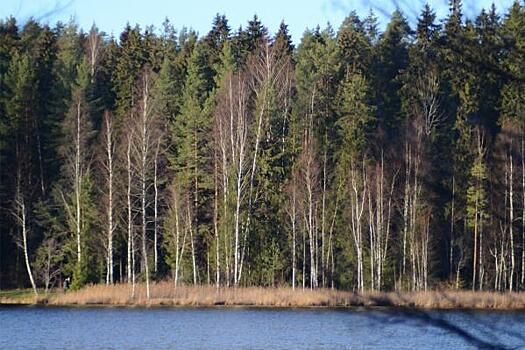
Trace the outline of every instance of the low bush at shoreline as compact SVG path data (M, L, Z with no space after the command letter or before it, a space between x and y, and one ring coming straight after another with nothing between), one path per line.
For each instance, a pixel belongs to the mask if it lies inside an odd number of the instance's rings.
M180 285L176 287L169 282L152 283L150 299L147 299L145 285L136 285L134 295L132 286L127 284L105 285L92 285L77 291L57 292L36 297L26 292L3 292L0 296L0 304L37 304L62 305L154 306L240 306L271 307L397 307L429 309L474 309L525 310L525 293L474 292L468 291L389 292L378 292L370 291L359 293L327 289L318 289L314 290L298 288L294 290L288 287L268 288L259 287L217 288L208 285L194 286Z

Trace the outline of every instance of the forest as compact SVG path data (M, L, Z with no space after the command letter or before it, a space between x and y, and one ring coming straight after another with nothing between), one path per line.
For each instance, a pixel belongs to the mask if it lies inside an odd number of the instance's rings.
M493 6L468 19L462 12L461 0L451 0L448 15L441 20L427 4L412 26L400 10L393 12L383 31L373 11L363 17L352 11L337 30L329 25L307 30L295 46L284 21L273 35L256 16L238 29L230 28L226 16L217 14L204 36L184 27L178 30L167 20L158 28L127 25L117 39L94 27L83 32L74 21L49 25L30 19L20 26L13 17L0 21L0 289L31 287L36 291L59 287L70 277L73 290L89 284L144 283L148 293L152 281L221 286L288 286L294 289L334 288L348 290L414 291L440 289L514 291L525 290L525 5L517 1L502 14Z

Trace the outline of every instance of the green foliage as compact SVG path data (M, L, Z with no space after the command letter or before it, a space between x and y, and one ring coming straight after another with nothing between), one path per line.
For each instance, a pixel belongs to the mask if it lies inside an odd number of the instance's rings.
M367 150L366 148L369 143L369 133L373 130L374 114L374 107L370 105L368 94L368 88L366 80L360 73L348 72L347 76L341 84L337 96L339 116L337 123L338 130L341 141L340 152L340 158L342 162L348 162L360 159Z
M336 135L334 125L337 118L334 101L337 90L341 65L337 43L330 28L320 31L318 27L315 31L306 31L297 50L295 72L295 83L297 91L296 105L293 111L294 115L293 120L299 134L312 122L317 139L323 149L328 146L325 141L334 139Z
M205 188L207 181L204 181L203 177L205 173L204 168L208 163L209 155L209 148L206 146L209 140L205 137L209 132L211 126L209 116L205 113L204 106L207 96L204 68L205 60L199 45L197 46L189 59L186 80L182 96L182 104L180 108L180 113L175 119L173 125L172 138L174 153L171 159L172 168L179 174L178 178L187 185L183 186L186 190L190 190L189 184L196 180L198 182L193 185Z
M487 171L485 157L485 150L480 149L476 156L470 172L470 177L469 186L467 190L467 206L468 226L472 231L476 225L480 225L488 216L487 210L488 202L488 197L486 188L487 186Z
M128 24L120 36L120 44L117 56L115 70L113 71L112 80L113 89L116 96L116 107L117 115L122 118L133 107L132 98L134 94L133 88L143 66L146 61L146 50L143 36L138 26L132 27Z
M276 238L272 238L266 242L262 248L262 251L258 259L257 266L259 266L258 271L260 275L259 279L256 283L264 286L275 287L278 280L279 274L284 267L284 261L281 251L283 250L277 245Z
M73 288L105 280L106 239L100 231L104 204L98 179L106 171L98 160L105 151L95 140L101 140L101 117L106 109L116 115L115 196L114 271L127 268L127 227L121 217L126 201L126 141L133 128L131 114L139 110L137 82L146 65L157 76L151 90L151 113L162 120L162 131L169 134L158 151L157 194L153 189L153 173L146 177L147 251L153 253L153 198L157 199L160 268L155 278L167 277L165 264L174 270L177 251L176 228L179 224L179 249L185 247L180 269L181 282L193 282L193 251L199 282L218 269L222 283L232 282L236 186L234 170L222 168L223 163L242 168L239 202L243 283L269 286L290 283L292 251L295 246L296 282L310 282L310 264L318 264L320 285L355 289L357 260L349 222L356 200L363 199L364 285L371 285L373 225L386 215L386 199L391 200L388 250L383 262L383 286L404 288L412 285L411 265L402 276L401 260L429 248L429 283L459 279L461 285L472 272L469 263L474 225L482 224L488 238L482 244L487 287L497 281L490 253L495 243L509 247L509 239L500 228L509 226L502 146L515 157L514 180L521 176L523 122L525 115L525 8L516 1L501 19L494 6L469 19L463 17L461 0L450 0L450 12L441 25L430 5L423 6L414 29L398 9L382 31L373 12L362 18L352 11L335 33L330 26L308 30L295 44L284 21L270 33L257 16L233 32L225 15L215 15L210 31L201 37L191 29L176 30L167 19L160 30L127 25L116 39L92 28L101 42L96 69L92 71L88 36L72 21L51 27L29 18L20 29L13 17L0 22L0 205L9 211L17 194L27 200L31 238L29 254L42 284L49 266L59 270L56 281L72 276ZM8 214L0 219L1 276L21 285L26 281L11 235L20 225ZM132 230L137 223L137 168L131 166ZM244 163L236 159L241 139L236 118L241 118L247 134ZM521 186L514 184L516 218L524 205ZM295 203L296 242L291 241L290 203ZM79 220L83 259L78 262L76 236ZM424 230L427 219L430 242L415 244ZM144 278L140 252L135 267L139 280ZM515 254L521 254L523 237L515 236ZM403 252L403 234L409 233L408 252ZM405 218L410 210L413 219L404 233ZM236 98L241 88L246 97L240 106ZM498 259L509 260L508 247ZM435 112L435 121L427 120L429 110ZM226 90L230 77L237 86ZM483 130L484 142L480 148L479 130ZM521 218L510 225L521 229ZM312 210L312 222L307 222L308 210ZM313 181L307 190L305 176Z
M352 12L343 22L337 34L337 42L340 54L343 61L346 65L345 70L365 70L371 62L372 52L371 44L368 38L367 38L364 25L355 12Z

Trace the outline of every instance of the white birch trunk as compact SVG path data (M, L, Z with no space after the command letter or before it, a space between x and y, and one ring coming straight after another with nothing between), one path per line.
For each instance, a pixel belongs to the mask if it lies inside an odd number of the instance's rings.
M513 289L514 283L515 259L514 236L514 229L513 231L514 223L514 188L513 184L514 180L513 175L514 172L512 143L509 149L509 218L510 220L509 225L509 229L511 252L511 268L510 273L509 288L512 293Z
M113 239L115 227L114 226L114 214L113 210L114 202L113 184L114 168L114 161L113 126L110 115L107 112L104 117L106 152L106 163L108 194L107 221L107 263L106 284L112 284L114 280L113 272L114 268L113 255Z
M81 161L80 162L81 154L81 104L79 100L77 103L76 126L75 149L75 183L74 187L75 197L75 223L77 246L77 261L80 265L82 259L81 244L81 196L82 186Z
M22 235L21 240L21 246L23 251L25 264L28 275L34 294L38 297L38 293L35 281L33 275L29 258L28 245L28 234L27 211L24 201L19 193L18 184L17 189L16 210L15 214L18 222L20 226Z
M127 183L126 189L127 219L127 275L128 283L132 283L134 286L134 259L132 259L133 250L133 246L132 209L132 195L131 191L132 181L132 172L131 165L132 167L131 154L131 143L130 136L129 134L127 139L126 156L126 161Z
M157 140L157 143L154 156L154 184L153 182L154 188L154 221L153 219L154 227L154 271L156 275L158 268L158 239L159 229L158 220L159 222L158 215L159 196L158 181L158 165L160 146L160 140Z

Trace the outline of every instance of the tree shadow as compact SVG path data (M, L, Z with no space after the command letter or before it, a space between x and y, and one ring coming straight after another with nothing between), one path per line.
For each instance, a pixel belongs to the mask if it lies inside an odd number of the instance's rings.
M442 330L463 340L470 345L480 349L506 350L511 349L525 349L525 335L511 327L516 323L525 325L525 314L513 312L501 311L447 310L427 310L408 307L399 307L395 305L389 299L378 297L369 297L377 305L390 306L390 309L370 313L369 317L372 321L384 324L407 324L407 326L426 327L430 326ZM509 326L504 326L506 320L510 321L505 324ZM404 299L400 294L399 299ZM443 294L443 298L449 297ZM514 316L518 318L513 321Z

